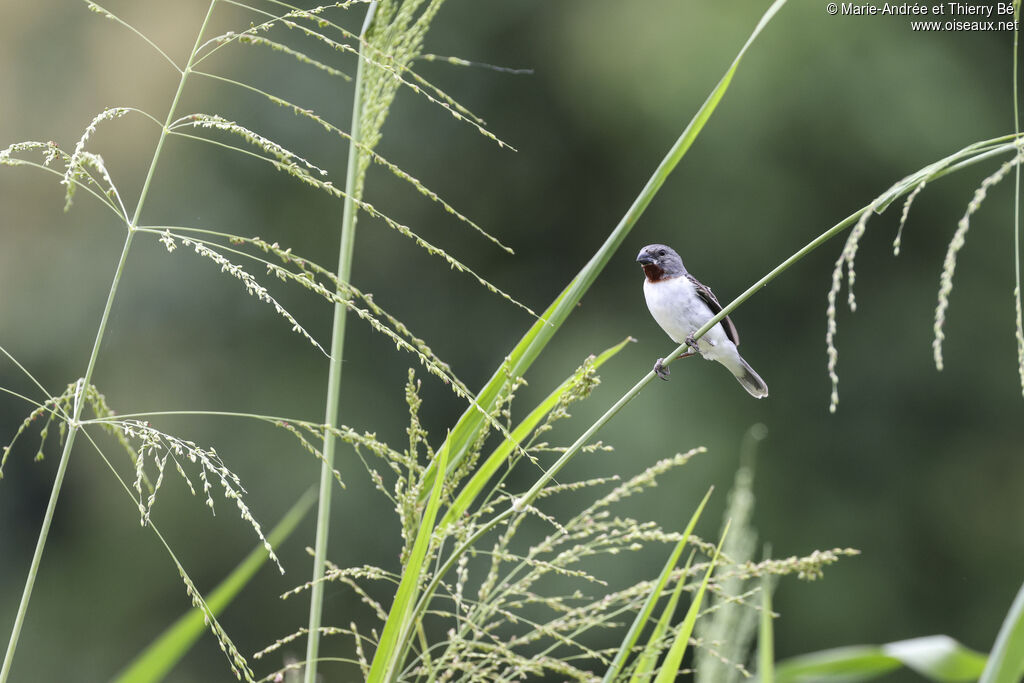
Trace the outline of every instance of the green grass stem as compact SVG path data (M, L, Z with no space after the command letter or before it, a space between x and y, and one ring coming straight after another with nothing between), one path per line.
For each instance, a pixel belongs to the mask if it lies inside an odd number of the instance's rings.
M653 677L657 662L664 647L662 640L667 632L684 588L696 551L691 551L674 589L639 658L636 666L630 679L630 683L646 683Z
M436 478L429 500L422 516L419 528L405 567L375 653L368 678L368 683L379 683L395 680L401 668L402 656L409 642L415 624L422 623L414 614L423 573L429 571L425 559L433 536L444 483L444 478ZM443 469L448 457L447 449L442 449L438 455L439 464Z
M619 678L628 658L652 614L658 601L688 542L691 534L714 489L709 490L690 519L681 537L669 557L658 579L621 643L617 653L603 677L604 683L613 683ZM685 583L685 574L678 579L680 584Z
M700 612L700 608L711 576L717 564L721 550L729 531L728 522L706 572L700 587L694 596L674 640L673 644L661 665L658 675L655 679L655 683L669 683L675 681L681 667L684 654L689 644L689 640Z
M341 301L335 302L328 378L326 395L324 439L319 488L319 497L311 589L304 683L315 683L323 605L324 585L323 579L329 542L329 527L334 476L334 460L337 441L334 431L337 427L347 315L348 307ZM360 59L357 67L352 108L351 139L348 152L345 194L338 263L338 278L341 283L350 282L358 208L354 196L357 181L362 109L362 93L364 69L364 61ZM378 4L374 1L368 8L360 35L360 51L365 45L364 39L373 19ZM345 292L339 291L339 296L345 296Z

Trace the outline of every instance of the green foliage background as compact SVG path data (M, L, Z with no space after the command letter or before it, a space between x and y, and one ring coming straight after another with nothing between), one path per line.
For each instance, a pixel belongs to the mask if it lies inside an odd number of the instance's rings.
M977 184L996 164L937 181L916 199L897 260L890 253L898 210L871 221L858 258L858 313L839 312L840 408L830 417L824 347L826 292L839 241L810 256L734 313L746 357L771 386L771 399L754 402L718 366L693 360L673 366L672 382L651 384L600 436L617 450L578 458L566 476L632 475L658 459L700 444L710 450L648 494L637 513L680 528L710 482L723 491L733 479L742 434L756 421L769 426L757 468L755 524L778 557L842 545L863 550L811 585L783 582L774 600L779 657L834 646L944 633L982 651L988 647L1022 578L1024 529L1021 396L1013 341L1011 192L999 186L972 222L947 323L946 370L937 374L931 362L931 319L944 249ZM646 242L666 242L678 248L689 268L726 302L818 233L868 202L898 178L975 140L1013 130L1010 33L914 33L905 18L830 17L818 2L788 4L753 48L711 122L563 331L528 375L520 409L535 403L586 356L633 334L639 340L602 369L603 384L550 441L571 439L673 347L645 310L634 255ZM764 7L704 0L526 0L502 3L450 0L427 35L427 51L535 71L523 76L432 62L421 71L479 115L519 152L501 150L435 107L402 91L389 119L380 151L516 250L515 258L501 252L378 168L370 170L366 197L536 310L544 308L599 245L735 54ZM325 359L202 259L152 243L134 252L94 382L119 410L237 410L320 419ZM188 605L178 577L102 464L82 451L72 462L14 669L14 680L57 680L73 665L77 680L105 680ZM63 214L62 188L47 176L0 171L0 341L52 389L80 375L120 246L122 229L88 201ZM5 2L0 34L0 142L51 138L70 149L91 117L107 106L167 107L177 76L140 41L74 2ZM364 217L357 238L354 282L408 325L476 389L532 321L526 314L448 270L395 233ZM168 146L145 222L188 223L276 240L329 266L335 257L340 206L258 164L179 140ZM215 446L247 485L254 514L271 523L315 480L320 467L282 435L223 420L168 422L167 429ZM404 382L411 360L353 321L346 351L341 421L398 444L405 438ZM14 453L0 487L0 622L12 621L57 458L34 464L28 447ZM251 532L229 513L211 519L178 482L169 483L155 517L201 589L209 588L253 545ZM270 598L307 579L311 521L280 552L287 576L266 569L221 621L236 643L250 653L305 622L306 602ZM343 449L337 464L349 487L336 496L331 559L342 564L395 564L399 529L357 462ZM287 112L196 80L183 110L218 111L278 140L341 176L345 148ZM352 88L261 50L238 47L216 63L347 126ZM122 188L137 193L157 132L139 118L102 126L94 141ZM109 5L176 56L187 50L205 6L193 1ZM464 406L433 379L425 379L422 418L435 447ZM205 638L174 680L219 680L229 675L212 638ZM329 334L330 307L280 287L281 301L320 340ZM658 574L664 554L610 558L603 575ZM328 589L324 623L346 623L363 609L346 591ZM27 410L0 397L0 434L12 434ZM716 496L697 533L713 538L725 496ZM0 363L0 384L22 386L16 370Z

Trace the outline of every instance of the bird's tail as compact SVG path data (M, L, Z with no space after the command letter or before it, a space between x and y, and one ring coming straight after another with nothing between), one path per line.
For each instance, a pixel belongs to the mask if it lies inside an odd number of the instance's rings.
M760 399L768 396L768 387L764 381L745 360L739 358L739 364L732 367L727 366L744 388L754 397Z

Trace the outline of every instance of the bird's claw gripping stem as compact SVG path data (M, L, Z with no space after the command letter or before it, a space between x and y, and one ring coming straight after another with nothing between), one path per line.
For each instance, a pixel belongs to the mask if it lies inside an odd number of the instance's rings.
M664 358L659 358L656 362L653 369L654 373L661 379L667 381L669 380L670 370L669 368L663 365Z

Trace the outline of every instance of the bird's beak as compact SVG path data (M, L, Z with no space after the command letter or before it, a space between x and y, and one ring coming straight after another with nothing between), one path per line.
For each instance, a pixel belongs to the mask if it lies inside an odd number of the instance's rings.
M645 252L641 252L638 256L636 260L639 263L643 265L650 265L655 263L655 261L650 255Z

